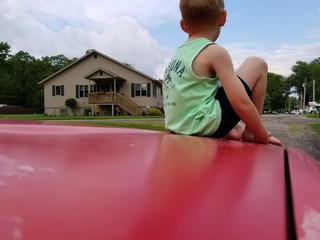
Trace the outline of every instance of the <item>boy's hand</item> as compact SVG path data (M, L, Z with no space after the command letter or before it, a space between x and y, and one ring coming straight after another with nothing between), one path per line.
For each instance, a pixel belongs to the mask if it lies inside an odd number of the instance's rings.
M269 139L269 143L275 145L282 146L282 142L276 138L272 136L270 136Z
M268 132L269 138L268 144L269 143L275 145L282 146L282 142L278 139L272 136L271 132Z
M253 142L263 144L271 144L275 145L282 146L282 142L276 138L272 136L271 132L267 132L268 136L268 138L262 141L254 136L252 132L248 129L246 128L243 133L242 136L242 140L248 142Z

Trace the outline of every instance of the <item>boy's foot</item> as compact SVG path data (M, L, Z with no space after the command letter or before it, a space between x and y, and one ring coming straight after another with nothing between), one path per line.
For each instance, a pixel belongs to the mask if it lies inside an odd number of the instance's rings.
M245 129L243 132L242 136L242 140L248 142L254 142L254 136L250 129L246 128ZM268 133L269 135L269 139L268 143L271 144L275 145L282 146L282 142L276 138L272 136L272 135L269 131Z
M242 140L246 142L253 142L254 140L254 135L250 129L246 128L245 128L242 134Z
M243 135L244 130L244 126L239 122L225 137L226 138L232 140L241 140L241 139Z
M283 145L281 141L278 139L272 136L270 136L269 139L269 143L275 145L282 146Z

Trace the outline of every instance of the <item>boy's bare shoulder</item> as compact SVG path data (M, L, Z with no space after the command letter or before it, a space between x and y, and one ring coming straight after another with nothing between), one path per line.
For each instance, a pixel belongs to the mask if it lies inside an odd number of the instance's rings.
M220 61L224 59L229 59L230 57L230 56L227 50L222 46L215 44L210 44L212 45L208 45L202 52L203 56L204 57L211 61L209 62L214 62L215 60Z
M212 44L208 45L205 49L205 51L211 54L225 54L229 55L227 50L224 47L217 44Z

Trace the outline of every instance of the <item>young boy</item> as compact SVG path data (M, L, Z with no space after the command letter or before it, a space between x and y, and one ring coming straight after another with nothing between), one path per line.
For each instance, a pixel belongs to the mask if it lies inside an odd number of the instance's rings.
M178 48L166 70L163 87L164 99L165 121L166 127L169 131L179 134L216 137L220 138L224 137L235 140L240 140L268 144L282 145L280 141L271 135L266 129L260 117L263 107L266 89L267 73L267 65L265 61L256 57L247 58L235 73L230 56L224 48L214 43L220 35L220 29L225 25L227 13L224 8L224 0L180 0L180 8L182 19L180 23L182 30L189 34L186 42ZM240 120L244 122L245 126L241 125Z

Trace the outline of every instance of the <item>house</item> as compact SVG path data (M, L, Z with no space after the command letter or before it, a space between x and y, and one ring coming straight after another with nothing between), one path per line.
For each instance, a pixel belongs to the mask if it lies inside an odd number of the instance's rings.
M161 82L135 69L105 55L95 50L92 50L71 64L43 80L38 84L43 84L44 90L44 108L45 114L58 116L69 115L141 115L147 108L152 107L162 108L162 86ZM65 101L73 97L77 103L75 107L71 109L65 105Z

